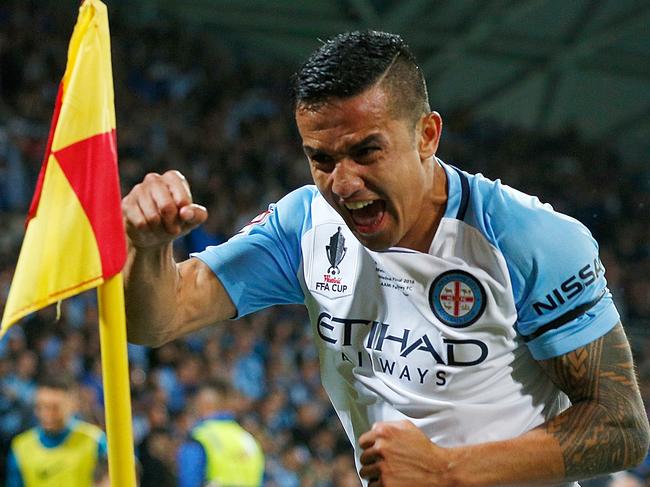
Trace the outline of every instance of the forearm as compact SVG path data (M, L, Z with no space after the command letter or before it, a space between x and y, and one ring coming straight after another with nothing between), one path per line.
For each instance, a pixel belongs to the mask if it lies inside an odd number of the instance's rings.
M128 259L124 270L125 286L125 300L128 340L134 343L157 346L169 341L175 327L175 313L178 308L176 300L179 281L179 274L173 258L172 243L164 246L139 249L129 244Z
M448 449L448 485L465 487L519 485L551 485L562 482L566 478L561 448L557 439L539 427L521 436L508 440L491 442Z
M622 326L620 323L606 335L588 345L556 359L542 362L542 366L558 386L567 392L574 405L569 410L548 423L547 431L559 440L563 454L567 475L574 478L578 475L589 477L604 472L610 472L635 466L642 462L648 450L649 432L648 421L636 380L631 352Z
M219 280L211 269L199 259L191 258L178 264L174 262L172 247L170 243L167 247L130 248L125 273L125 291L128 339L134 343L158 346L211 324L236 316L236 309L229 296Z
M128 257L124 272L128 340L135 343L158 346L207 325L235 315L236 311L229 296L212 270L197 259L190 259L178 264L174 262L172 242L206 221L208 212L203 206L193 203L188 184L183 175L177 171L171 170L163 174L149 173L122 201L122 208L129 245Z
M557 358L541 362L540 365L558 387L569 395L573 405L561 414L522 436L511 440L455 449L453 455L461 458L455 463L459 477L467 481L460 485L495 485L548 483L587 478L635 466L644 459L648 448L648 421L635 378L632 357L622 326L618 324L612 331L584 347Z
M532 485L550 485L588 478L626 468L641 462L644 454L645 443L642 424L623 425L605 406L595 403L576 404L549 422L517 438L450 449L449 476L451 485L473 486Z

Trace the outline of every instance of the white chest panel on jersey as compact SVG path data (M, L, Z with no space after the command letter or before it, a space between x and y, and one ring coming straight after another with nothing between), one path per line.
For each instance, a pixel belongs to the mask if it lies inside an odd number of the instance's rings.
M568 406L568 399L547 378L515 332L516 313L509 276L503 256L475 229L456 219L443 218L428 254L401 249L373 253L359 243L336 212L320 197L312 203L312 227L302 238L303 266L302 283L320 356L322 380L353 445L358 445L358 438L377 421L409 419L441 446L464 445L513 437L528 431Z

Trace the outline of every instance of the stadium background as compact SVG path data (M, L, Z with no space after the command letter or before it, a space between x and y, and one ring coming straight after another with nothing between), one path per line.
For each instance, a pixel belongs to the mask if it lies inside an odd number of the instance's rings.
M442 114L445 124L439 156L447 162L500 179L583 221L599 240L610 289L614 293L635 353L646 403L650 404L650 119L650 2L625 0L442 0L438 1L344 0L267 1L247 0L142 0L138 2L107 0L111 23L120 169L124 193L148 172L179 168L191 182L195 200L210 208L209 222L177 245L178 257L226 238L287 191L310 181L292 119L287 93L288 77L319 41L341 31L371 27L402 33L418 55L428 81L432 106ZM239 395L237 415L262 442L267 455L267 485L337 487L357 485L350 448L320 386L317 357L305 312L298 307L273 309L187 337L156 350L129 346L135 437L140 455L144 485L173 485L174 453L192 421L188 405L196 386L214 376L231 381ZM0 7L0 309L4 304L22 238L24 219L42 158L58 82L63 74L68 39L76 18L76 1L1 1ZM3 462L9 438L33 423L32 404L35 382L42 373L55 370L75 375L82 387L82 417L102 425L103 418L96 303L91 293L65 302L59 323L52 308L34 314L0 342L0 482L4 479Z

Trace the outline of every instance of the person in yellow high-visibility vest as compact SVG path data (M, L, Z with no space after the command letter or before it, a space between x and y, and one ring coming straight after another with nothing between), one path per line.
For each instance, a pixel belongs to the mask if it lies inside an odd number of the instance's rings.
M194 412L200 419L190 431L188 440L181 445L177 456L179 487L200 487L208 484L223 487L257 487L262 485L264 470L264 455L261 447L256 439L236 422L234 416L228 409L230 397L228 384L215 381L199 389L193 401Z
M82 487L90 487L94 485L96 468L106 462L107 447L105 434L99 427L74 418L77 405L74 382L68 377L48 377L38 385L35 398L35 414L38 421L37 426L19 434L12 441L8 457L6 487L47 487L51 486Z

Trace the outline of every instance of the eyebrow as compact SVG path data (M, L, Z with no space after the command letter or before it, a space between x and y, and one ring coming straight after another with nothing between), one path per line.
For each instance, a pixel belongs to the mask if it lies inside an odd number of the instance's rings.
M349 152L357 151L369 145L376 144L384 144L386 140L384 136L380 134L376 133L375 134L371 134L360 141L354 144L349 148ZM312 147L307 145L303 145L303 149L306 154L310 157L316 154L323 154L330 155L326 152Z

